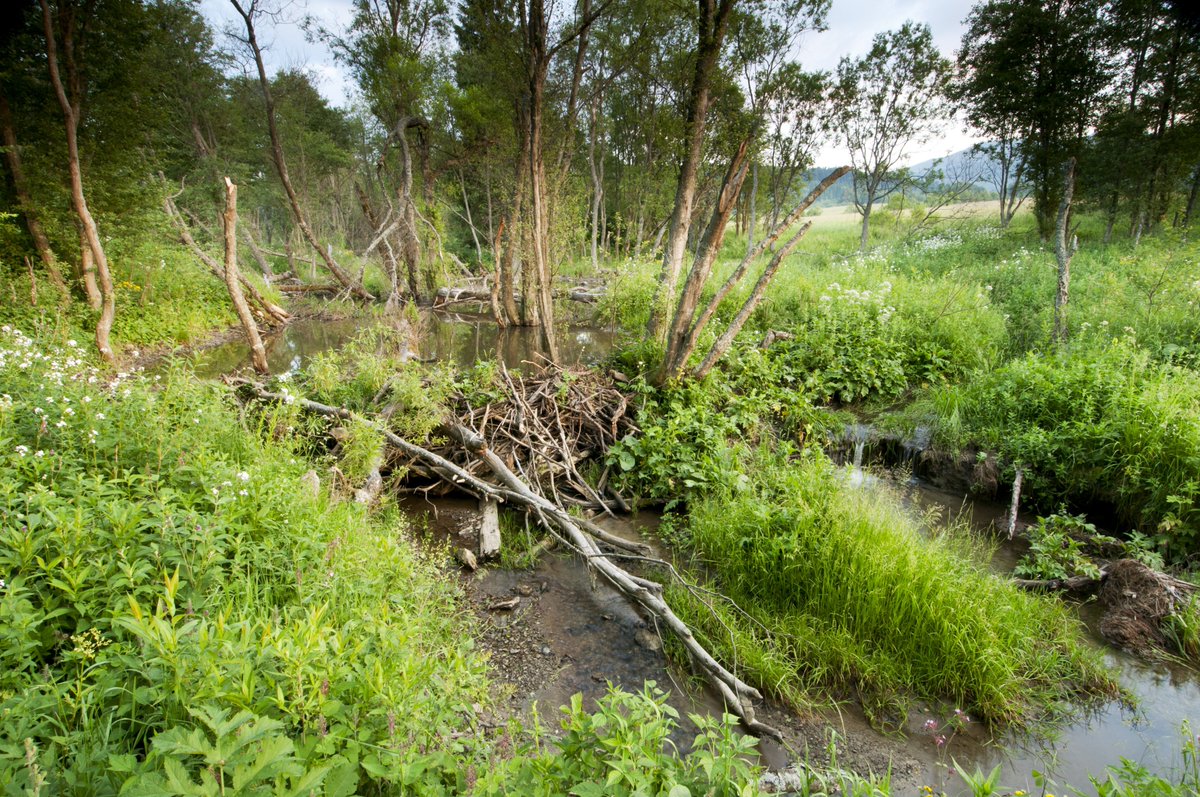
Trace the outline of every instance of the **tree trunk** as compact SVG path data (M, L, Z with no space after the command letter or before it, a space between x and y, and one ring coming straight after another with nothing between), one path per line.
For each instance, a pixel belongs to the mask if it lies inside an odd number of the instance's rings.
M47 41L47 54L50 79L64 117L72 203L78 217L86 243L94 262L99 283L101 299L100 314L96 327L95 340L98 352L105 361L112 363L115 359L110 343L110 333L115 315L115 294L106 254L101 241L96 223L89 210L84 193L78 148L77 131L80 98L68 99L59 71L55 36L48 0L40 0L44 31ZM68 23L64 36L64 48L73 49L72 23ZM71 85L78 85L77 75L70 75Z
M657 380L660 385L672 374L677 373L682 366L677 360L686 339L703 289L710 275L721 245L728 222L735 209L747 172L746 159L749 151L750 139L744 139L729 164L708 226L698 246L698 250L673 316L667 338L667 346L660 375Z
M405 263L409 291L414 301L420 301L419 268L421 255L419 235L416 224L416 208L412 195L413 175L411 153L407 138L406 129L410 122L410 118L404 118L398 123L394 132L399 142L401 150L401 185L399 190L400 212L401 217L400 230L401 256Z
M375 298L362 286L354 283L350 276L337 264L329 250L321 246L310 226L300 206L299 200L291 182L276 122L275 107L260 47L257 41L252 17L256 10L256 0L251 0L248 11L243 9L238 0L229 0L243 20L247 33L247 42L253 54L264 99L272 158L296 222L304 238L323 261L330 273L349 291L360 298L370 300Z
M850 167L844 166L830 174L819 184L750 252L716 292L699 316L690 326L686 339L664 373L664 379L676 378L682 373L688 360L697 347L701 333L715 314L726 297L741 281L754 261L774 245L788 228L793 226L826 190L850 171ZM805 227L776 254L764 273L770 272L771 276L760 282L764 290L782 260L799 242L807 227ZM705 361L709 364L696 372L702 377L725 351L715 346ZM761 294L758 298L751 297L747 302L751 312L761 299ZM736 326L739 331L744 320ZM732 335L727 338L732 343Z
M1075 249L1073 245L1069 246L1067 239L1069 218L1071 209L1075 184L1075 158L1071 157L1065 163L1063 169L1063 190L1056 221L1055 252L1058 268L1058 279L1054 307L1054 319L1053 342L1060 347L1065 345L1068 337L1067 308L1069 298L1070 264Z
M92 310L98 311L102 308L103 299L97 282L94 256L82 224L77 219L77 230L79 239L80 251L79 278L83 285L88 304Z
M860 242L859 252L866 252L868 247L869 233L869 224L874 202L874 196L868 196L866 203L862 209L863 217L861 225Z
M597 160L597 138L599 130L598 117L598 108L600 101L599 92L593 97L589 110L589 133L588 158L593 192L590 225L590 249L592 266L594 271L598 270L599 266L598 242L600 234L600 211L603 198L603 179L601 174L602 162L598 167Z
M1186 228L1190 227L1190 221L1193 215L1197 198L1200 193L1200 167L1197 167L1193 174L1191 186L1182 220L1182 226Z
M227 176L224 180L225 186L225 208L223 216L225 253L224 268L225 283L235 309L247 338L251 350L253 366L258 373L266 375L269 371L265 350L256 324L240 288L237 261L237 239L236 235L237 215L237 187Z
M63 277L56 258L40 220L28 189L28 184L18 146L10 107L5 93L0 89L0 129L12 180L15 197L35 246L36 251L45 269L50 280L64 302L69 302L71 297L69 289Z
M698 0L698 25L697 58L688 100L685 130L686 149L680 170L660 277L653 296L647 334L654 341L664 341L667 333L668 312L673 303L688 243L697 189L697 180L703 153L703 146L712 77L717 65L734 0Z
M756 159L751 166L751 190L748 199L747 242L747 254L754 250L754 238L756 219L756 202L758 190L758 164Z
M465 178L461 171L459 175L463 199L466 220L470 229L477 256L477 262L482 265L482 249L477 230L473 222L468 195L466 187Z
M547 351L552 362L558 363L559 357L555 332L549 245L549 218L546 193L547 183L544 156L543 127L544 94L549 65L549 54L547 50L548 21L546 17L543 0L530 0L527 30L529 91L531 219L533 268L536 276L536 300Z

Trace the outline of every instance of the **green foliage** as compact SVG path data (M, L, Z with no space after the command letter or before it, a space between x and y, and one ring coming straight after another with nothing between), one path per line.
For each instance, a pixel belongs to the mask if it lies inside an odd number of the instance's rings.
M307 792L325 772L326 793L349 794L362 787L440 794L459 779L457 759L473 756L479 742L454 735L488 695L482 667L457 611L455 589L439 580L433 567L397 538L402 526L393 514L370 519L362 507L307 493L300 476L307 468L291 430L305 428L293 405L265 409L248 431L218 387L200 384L181 372L167 372L160 381L102 374L67 350L44 348L17 333L4 332L0 349L0 621L0 784L18 789L30 782L26 738L50 791L153 793L164 782L209 789L221 782L244 793ZM203 761L217 754L230 756L223 775L216 777Z
M1025 464L1027 494L1041 507L1111 501L1123 520L1156 537L1173 559L1194 553L1200 531L1200 377L1192 370L1152 362L1147 352L1129 340L1105 346L1082 346L1055 357L1025 356L936 399L942 412L942 438L959 446L971 441L1007 460Z
M1182 765L1175 780L1152 773L1142 764L1122 757L1120 765L1109 768L1107 776L1102 778L1094 777L1090 779L1099 797L1186 797L1200 793L1200 741L1193 735L1189 724L1185 722L1181 731L1183 742L1181 753Z
M392 408L388 423L402 436L417 440L424 439L442 420L445 400L451 387L450 374L444 370L426 368L413 359L411 328L406 320L395 325L370 324L342 348L315 355L302 377L301 384L317 401L354 410L373 410L381 400Z
M1038 518L1038 524L1028 531L1030 550L1017 565L1014 572L1019 576L1037 579L1064 579L1075 576L1100 577L1100 569L1086 554L1084 550L1087 538L1096 534L1096 529L1092 524L1084 522L1083 516L1053 515L1047 518Z
M757 621L751 624L735 616L722 618L740 631L737 656L766 688L787 697L813 690L854 689L881 724L902 715L906 697L945 698L992 721L1031 723L1042 700L1063 695L1064 685L1107 693L1113 686L1092 656L1084 651L1074 624L1052 603L1025 594L988 572L956 535L926 538L917 523L893 500L849 485L821 454L808 454L792 465L761 454L753 460L754 484L746 490L721 490L692 506L691 539L696 551L716 575L721 588ZM693 607L690 617L707 643L726 653L732 642L722 624Z
M584 712L581 696L575 694L569 707L563 707L562 734L553 747L513 760L487 780L478 782L476 793L550 796L564 794L593 797L645 795L663 797L706 795L713 797L752 797L758 794L756 769L747 761L757 742L736 732L737 718L726 714L720 719L689 715L699 731L686 755L679 752L669 738L679 715L666 701L666 695L648 681L640 694L629 694L610 686L608 694L598 701L595 713Z

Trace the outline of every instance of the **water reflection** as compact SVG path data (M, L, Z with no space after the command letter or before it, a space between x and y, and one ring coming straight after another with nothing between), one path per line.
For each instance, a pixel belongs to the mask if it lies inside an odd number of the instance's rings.
M534 327L514 327L499 329L490 317L478 314L425 312L422 317L419 347L421 358L452 363L465 369L482 360L497 360L518 369L524 363L542 363L547 356L542 330ZM349 342L361 329L376 323L370 319L301 319L290 324L277 334L264 338L270 373L279 374L299 370L319 353L337 349ZM558 343L562 365L591 365L601 362L612 350L616 335L610 330L581 326L560 330ZM249 347L241 338L199 352L193 357L197 376L212 378L249 367Z

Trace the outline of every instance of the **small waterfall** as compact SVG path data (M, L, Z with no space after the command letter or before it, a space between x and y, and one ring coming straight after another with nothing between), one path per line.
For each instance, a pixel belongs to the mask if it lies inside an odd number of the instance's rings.
M863 424L852 424L846 428L846 438L854 444L849 481L854 486L862 485L865 481L866 477L862 467L866 444L870 437L872 430L870 426Z

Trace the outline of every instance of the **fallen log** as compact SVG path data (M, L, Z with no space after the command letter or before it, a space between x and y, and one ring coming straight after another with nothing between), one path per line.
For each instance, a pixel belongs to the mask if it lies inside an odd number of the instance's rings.
M617 547L646 549L602 531L595 524L579 519L560 506L534 491L491 450L482 436L455 421L447 421L441 429L445 434L485 464L499 484L489 483L437 454L407 441L390 431L346 409L304 399L295 399L302 409L324 415L373 425L381 431L388 443L417 459L459 488L496 501L505 500L523 506L534 515L548 533L568 545L583 557L589 568L598 573L627 598L644 609L679 638L694 665L723 698L728 709L738 717L749 731L780 740L780 731L757 720L750 700L762 700L762 694L726 668L702 646L690 629L663 599L661 585L630 573L618 565L597 546L597 538ZM247 386L258 398L279 402L288 400L284 395L268 391L259 384L246 379L232 378L227 382Z

